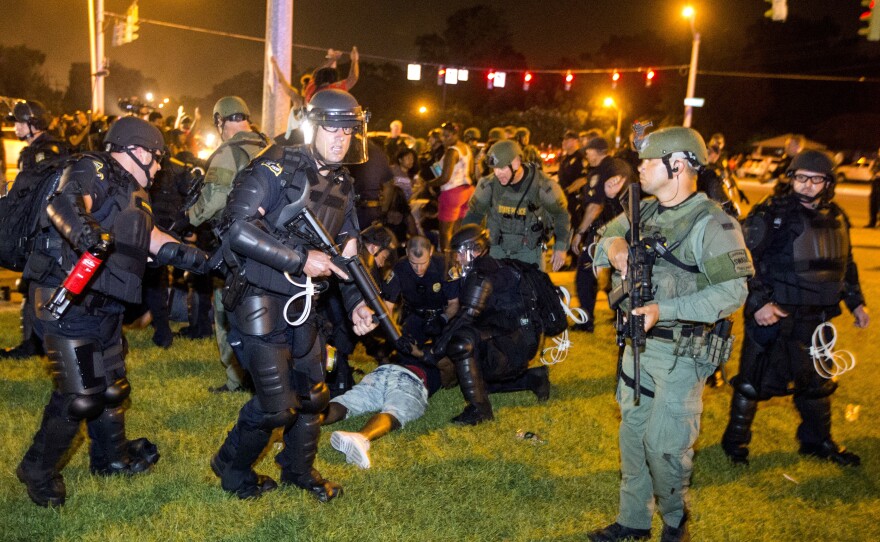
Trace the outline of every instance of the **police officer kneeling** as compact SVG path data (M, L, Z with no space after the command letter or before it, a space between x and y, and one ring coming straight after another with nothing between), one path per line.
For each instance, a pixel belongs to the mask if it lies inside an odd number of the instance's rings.
M28 281L54 381L54 389L43 415L41 426L16 472L34 503L43 506L60 506L65 502L66 488L58 467L85 419L90 439L90 472L101 475L143 473L160 458L156 446L145 439L126 439L124 417L130 386L126 376L122 327L124 304L141 302L141 283L149 253L158 265L171 265L203 274L207 269L206 253L180 243L154 226L147 188L158 169L165 142L159 129L138 118L125 116L111 126L104 140L109 152L86 155L67 167L42 219L44 228L22 274ZM43 308L83 252L96 252L109 247L105 260L81 296L74 297L60 316Z
M488 392L532 391L540 401L548 400L550 391L547 367L528 369L529 362L537 353L541 338L540 323L532 322L520 292L520 274L514 267L489 256L490 242L488 232L478 225L470 224L461 228L451 239L451 246L461 267L462 285L459 299L460 309L454 318L448 323L433 349L433 357L437 359L448 356L455 366L461 390L467 404L462 414L452 419L456 424L474 425L494 418L489 397Z
M256 497L278 486L270 477L255 474L252 467L267 445L274 428L283 427L285 450L275 458L281 469L281 481L306 490L324 503L341 494L341 486L326 480L313 468L321 427L321 412L328 406L329 394L324 375L325 343L314 311L297 327L287 324L298 319L305 308L304 296L294 303L287 303L294 295L302 293L306 280L336 274L345 280L349 278L326 255L288 232L287 223L307 207L343 248L344 257L355 256L359 230L353 208L354 193L352 179L343 165L366 161L366 126L368 115L346 91L330 89L316 92L305 113L314 130L313 142L307 146L284 147L269 145L235 180L221 225L224 256L232 269L223 302L229 313L232 333L240 335L244 366L253 375L256 394L241 408L238 420L211 463L223 489L242 498ZM377 327L354 283L342 283L342 300L359 336Z
M746 241L755 261L756 275L749 282L749 294L745 307L745 339L742 350L739 374L732 381L735 391L732 399L730 420L722 439L722 447L733 463L747 464L751 434L750 428L756 413L758 401L791 394L802 421L796 432L801 454L827 459L841 465L859 466L860 458L834 442L831 436L831 396L838 384L833 380L819 375L810 354L814 329L841 313L839 304L842 300L855 318L855 326L866 328L869 321L850 244L849 223L842 209L833 202L834 176L832 159L820 151L806 150L795 155L786 171L786 178L778 182L774 194L754 207L744 223Z

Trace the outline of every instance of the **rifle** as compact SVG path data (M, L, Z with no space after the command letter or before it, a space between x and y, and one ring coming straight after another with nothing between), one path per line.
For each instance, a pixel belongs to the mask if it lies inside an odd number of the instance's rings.
M365 268L359 256L344 257L341 250L334 242L332 238L321 222L308 208L305 208L284 224L288 231L316 249L330 256L334 264L345 270L363 296L366 304L374 313L374 319L390 341L399 349L403 349L402 335L397 325L392 319L386 307L379 294L379 289L374 279Z
M612 309L617 311L617 342L620 349L618 368L618 377L620 378L622 359L626 338L630 339L633 356L633 384L635 405L639 405L641 393L640 380L640 351L646 344L646 332L644 328L644 316L633 314L633 309L641 307L653 299L651 273L655 257L654 251L642 241L640 234L640 183L634 183L629 186L627 214L630 222L629 246L628 250L627 273L620 284L609 293L609 302ZM645 128L651 126L652 122L644 123L636 122L633 126L636 136L633 142L637 150L640 146ZM627 298L631 301L625 318L620 305Z

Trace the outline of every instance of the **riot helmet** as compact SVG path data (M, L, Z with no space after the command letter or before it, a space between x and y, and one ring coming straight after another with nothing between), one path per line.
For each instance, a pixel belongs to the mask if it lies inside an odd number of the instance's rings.
M669 127L658 130L647 135L641 143L638 150L640 159L661 159L666 166L669 179L673 172L670 161L670 156L676 152L683 152L689 165L698 171L708 163L708 153L706 145L701 135L695 130L685 127Z
M479 225L475 224L468 224L460 228L451 238L450 245L457 258L461 268L460 272L462 277L467 276L473 267L474 260L488 251L491 245L489 237L488 231Z
M150 169L154 162L160 162L164 153L164 139L162 134L156 126L140 118L132 116L125 116L115 121L110 127L104 139L104 143L107 151L127 154L144 172L148 181L151 179ZM150 152L151 161L144 165L132 152L135 147L140 147Z
M19 138L23 140L34 136L34 130L39 131L44 131L48 129L49 120L47 111L43 104L35 100L22 100L15 103L11 112L8 116L8 121L24 123L28 126L28 135L24 137Z
M364 163L367 159L367 125L371 113L363 109L352 95L345 91L337 89L325 89L315 93L305 109L305 117L311 127L310 146L320 160L328 164L339 165Z

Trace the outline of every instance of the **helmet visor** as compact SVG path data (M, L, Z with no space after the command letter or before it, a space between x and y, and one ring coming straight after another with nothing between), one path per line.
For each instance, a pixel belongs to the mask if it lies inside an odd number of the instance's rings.
M307 122L303 122L303 130L306 140L326 163L344 165L365 163L368 157L367 144L367 126L365 122L358 121L354 123L349 122L346 126L321 124L305 126Z

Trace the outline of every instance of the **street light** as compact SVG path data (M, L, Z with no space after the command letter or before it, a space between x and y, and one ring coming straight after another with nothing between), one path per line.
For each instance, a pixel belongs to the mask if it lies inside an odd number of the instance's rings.
M686 100L689 104L690 99L694 97L700 39L700 35L695 28L695 9L691 6L686 6L682 12L682 16L689 20L693 41L688 77L686 97ZM685 105L683 127L691 127L693 106L689 105Z
M603 102L603 106L607 108L614 108L617 112L617 122L615 136L616 148L620 147L621 136L620 135L622 119L622 110L617 105L612 97L606 97Z

